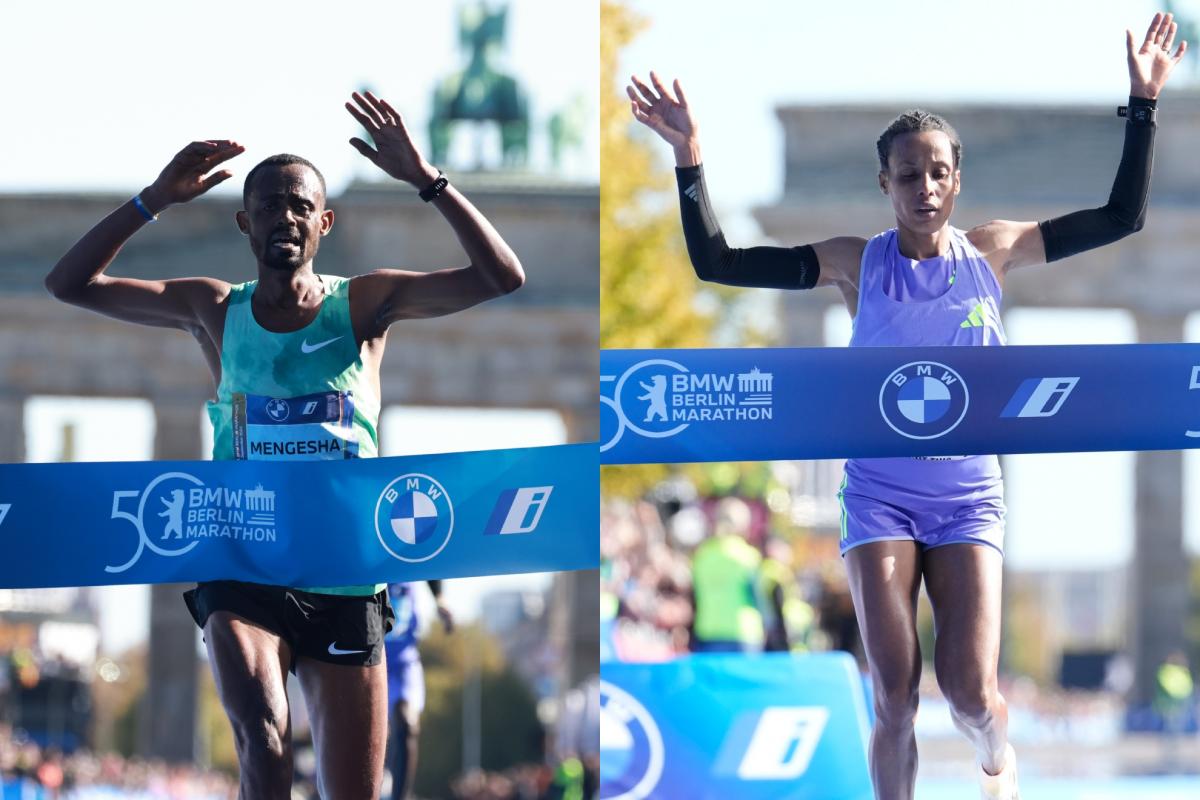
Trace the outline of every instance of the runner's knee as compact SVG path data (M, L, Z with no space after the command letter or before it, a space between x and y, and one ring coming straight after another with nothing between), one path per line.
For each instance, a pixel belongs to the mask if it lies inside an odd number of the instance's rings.
M973 728L983 728L988 726L993 718L996 695L994 688L989 688L986 682L977 680L976 681L960 680L941 681L941 689L955 716L964 724Z
M901 725L911 725L917 711L919 700L919 681L920 673L919 669L894 670L887 675L876 676L873 681L876 716L881 723L888 726Z
M283 762L290 756L290 737L287 711L278 709L264 699L257 698L235 703L227 703L226 709L231 723L239 753L257 761L261 759Z

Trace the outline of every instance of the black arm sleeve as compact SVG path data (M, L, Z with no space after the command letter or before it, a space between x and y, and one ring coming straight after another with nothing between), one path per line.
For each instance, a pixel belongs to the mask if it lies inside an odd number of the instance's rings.
M816 285L820 271L816 253L810 245L788 248L764 246L742 249L729 247L712 211L705 185L702 165L675 169L676 173L684 235L690 259L698 277L704 280L735 286L789 289L809 289Z
M1039 223L1045 247L1046 261L1050 262L1114 242L1141 229L1145 221L1153 159L1153 146L1156 124L1153 120L1135 121L1132 112L1126 122L1124 143L1121 158L1108 203L1100 208L1079 211ZM1138 106L1154 108L1156 101L1131 96L1130 109Z

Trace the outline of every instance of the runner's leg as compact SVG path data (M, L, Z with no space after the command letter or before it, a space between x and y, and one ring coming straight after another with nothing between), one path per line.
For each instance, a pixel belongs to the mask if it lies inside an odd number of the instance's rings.
M244 800L290 800L293 770L289 708L286 690L287 671L292 657L289 646L277 635L227 611L214 611L207 619L204 630L206 644L218 694L232 725L240 769L239 799Z
M924 554L926 588L933 607L936 629L935 670L939 685L949 704L955 724L975 745L980 764L988 774L997 774L1003 769L1007 739L1007 705L998 690L997 675L1001 628L1002 556L995 548L977 544L951 544L927 550Z
M321 796L341 800L377 800L380 790L388 730L386 666L382 659L373 666L340 665L303 657L297 663L297 672L309 712L318 763L318 780Z
M877 800L912 800L917 767L917 752L914 731L914 719L917 709L921 659L915 621L917 596L920 584L922 557L917 544L909 539L871 542L853 547L844 554L850 588L871 674L876 717L871 738L869 758L871 775Z

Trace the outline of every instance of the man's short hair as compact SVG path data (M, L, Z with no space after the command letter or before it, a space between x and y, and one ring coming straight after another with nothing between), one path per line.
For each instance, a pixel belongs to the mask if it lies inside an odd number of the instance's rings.
M323 197L326 195L326 182L320 170L313 164L305 158L292 154L283 153L270 156L257 164L246 176L243 188L243 206L248 207L251 188L254 180L259 171L266 167L282 167L292 165L301 165L309 169L315 174L319 181Z

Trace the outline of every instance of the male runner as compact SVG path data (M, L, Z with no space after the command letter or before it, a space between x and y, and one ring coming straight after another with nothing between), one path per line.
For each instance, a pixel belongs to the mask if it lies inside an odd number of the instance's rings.
M1172 53L1177 27L1168 13L1155 16L1140 47L1126 31L1130 95L1123 151L1108 204L1040 222L996 220L963 232L948 223L961 185L959 139L943 118L915 110L899 116L877 141L880 190L890 198L897 226L869 240L849 235L797 247L729 248L712 212L703 180L696 124L678 80L673 94L651 73L652 88L635 77L628 90L634 116L674 147L685 241L699 278L733 285L796 289L832 286L840 291L855 322L851 346L1003 345L1004 331L999 312L1002 285L1012 270L1053 261L1119 240L1141 229L1148 202L1157 97L1187 48L1184 42ZM876 715L868 758L875 794L881 800L911 799L918 765L914 726L922 661L916 630L916 602L922 579L933 606L936 626L934 669L956 724L976 748L982 797L1009 800L1018 798L1015 756L1007 738L1007 706L997 687L1000 621L1004 502L998 458L986 455L946 459L850 459L842 486L842 550L873 684Z
M104 274L126 240L170 206L189 201L232 176L229 170L210 171L245 150L233 140L196 141L182 149L142 193L107 216L68 251L46 278L46 286L58 299L126 321L185 330L198 340L217 386L217 399L209 403L216 460L288 452L285 426L269 426L291 399L318 400L319 446L302 448L307 458L370 457L378 452L376 425L380 407L379 370L389 326L397 321L452 313L520 288L525 278L517 257L490 224L416 149L400 116L384 99L354 93L346 109L373 136L375 149L356 137L349 144L390 176L413 185L447 219L469 261L469 266L422 273L383 268L348 279L314 273L313 264L321 239L333 228L334 212L326 207L324 178L310 162L291 155L271 156L248 173L236 222L257 261L257 280L235 286L207 277L141 281ZM291 732L285 684L289 668L298 676L311 718L323 798L377 800L387 734L387 690L382 638L392 619L383 585L297 589L220 581L202 584L187 595L189 608L203 630L218 691L233 727L241 772L240 797L287 800L292 778Z

